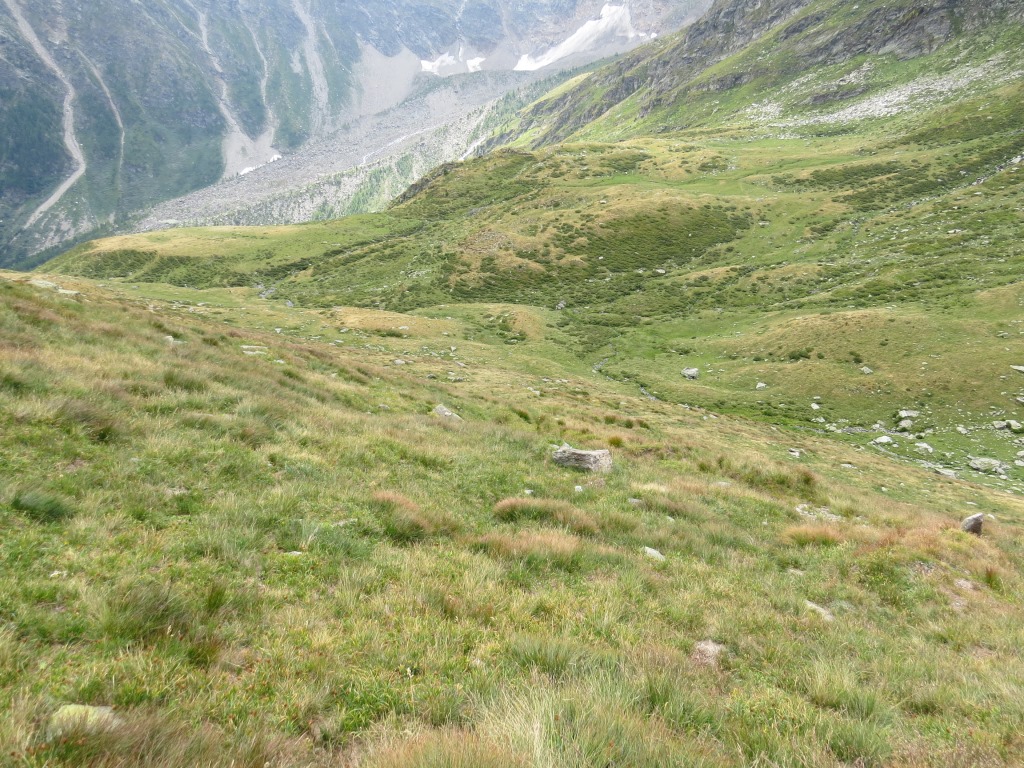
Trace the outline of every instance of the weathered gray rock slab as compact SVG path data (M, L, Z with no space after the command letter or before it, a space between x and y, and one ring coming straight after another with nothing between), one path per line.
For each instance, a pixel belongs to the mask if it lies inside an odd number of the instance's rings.
M984 515L981 513L976 513L964 519L961 524L961 530L979 536L982 534Z
M598 450L590 451L574 449L566 443L555 451L552 457L555 463L561 466L593 472L606 473L612 470L612 459L609 450Z
M682 375L686 378L690 380L695 380L699 378L700 372L698 368L686 368L682 370Z
M1000 474L1005 473L1006 467L1001 461L990 458L973 458L969 463L969 467L979 472Z
M460 416L443 405L439 403L433 411L434 414L442 418L461 423L462 419Z

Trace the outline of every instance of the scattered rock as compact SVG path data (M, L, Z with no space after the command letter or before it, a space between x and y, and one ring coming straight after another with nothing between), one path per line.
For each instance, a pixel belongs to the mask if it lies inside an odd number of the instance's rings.
M965 579L957 579L954 583L955 586L960 589L966 591L975 591L975 584L969 580Z
M50 281L39 279L34 279L29 281L29 285L40 288L46 289L55 290L59 287L57 284Z
M762 382L758 382L756 385L755 389L758 390L762 390L766 389L768 385L766 383Z
M874 373L872 369L867 366L863 366L860 370L864 375L870 375Z
M998 430L1005 430L1008 426L1008 422L1004 421L997 420L992 422L993 429Z
M878 437L871 441L873 444L880 445L890 445L894 443L893 439L887 435L883 435Z
M956 426L956 430L959 434L963 435L967 435L969 434L969 430L961 425Z
M581 493L584 491L584 487L580 485L576 485L574 489L576 493Z
M899 419L914 419L920 417L920 412L915 410L900 410L897 415Z
M1024 427L1021 423L1014 420L1007 420L1007 429L1015 434L1019 434L1024 433Z
M939 467L934 469L935 473L941 476L951 479L957 479L957 476L954 470Z
M709 639L698 642L695 646L690 658L696 666L718 668L721 655L726 651L726 646Z
M461 417L440 403L433 410L434 414L442 418L457 422L464 421Z
M49 740L57 740L72 734L95 734L113 730L121 724L121 720L114 713L112 707L71 704L62 706L51 716L47 730L47 736Z
M396 366L402 366L407 364L405 360L400 359L396 359L392 361L392 364Z
M1024 373L1024 366L1013 366L1012 364L1011 369L1012 369L1021 373Z
M612 459L609 450L600 450L590 451L574 449L566 443L555 451L552 457L555 463L565 467L580 469L588 471L605 473L612 470Z
M801 456L801 451L798 449L789 449L789 455L790 455L795 458L800 458Z
M918 442L914 444L914 449L920 453L926 454L930 454L934 453L934 448L925 442Z
M630 505L635 506L642 506L644 502L640 499L636 498L630 498L626 500Z
M644 547L644 554L648 557L656 561L662 562L666 560L666 557L659 551L653 548L649 547Z
M897 430L903 432L908 432L913 429L914 423L911 419L902 419L897 426Z
M831 611L809 600L805 600L805 607L818 614L825 622L831 622L835 620L835 618Z
M690 380L695 380L699 378L700 372L698 368L686 368L682 370L682 375L686 378Z
M563 300L559 301L557 305L555 306L555 310L558 311L564 310L568 304Z
M812 505L804 503L797 506L794 510L802 516L810 519L821 520L832 522L837 522L843 520L842 516L832 513L830 507L824 507L814 508Z
M1004 474L1007 468L1005 464L998 460L990 458L972 458L969 464L970 468L980 472L987 473Z
M964 519L961 524L961 529L965 532L979 536L982 534L984 515L981 513L977 513Z

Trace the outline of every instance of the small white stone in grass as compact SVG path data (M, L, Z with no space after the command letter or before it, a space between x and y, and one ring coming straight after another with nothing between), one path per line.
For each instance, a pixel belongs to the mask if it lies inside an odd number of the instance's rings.
M114 730L121 724L121 720L115 715L112 707L71 704L62 706L51 716L47 729L47 737L51 740L56 740L70 734L94 734Z
M583 486L577 485L575 487L575 491L576 493L580 493L584 490Z
M523 491L525 495L530 496L534 494L534 491L531 489L527 489Z
M666 560L666 557L659 551L653 548L649 547L644 547L644 554L648 557L656 561L662 562Z

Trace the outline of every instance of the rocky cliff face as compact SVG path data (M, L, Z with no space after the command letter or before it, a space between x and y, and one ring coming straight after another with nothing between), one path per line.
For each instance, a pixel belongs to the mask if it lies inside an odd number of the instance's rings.
M846 61L867 54L912 58L930 53L956 35L1001 19L1016 20L1024 19L1024 5L1017 0L868 0L856 4L829 0L718 0L703 17L680 34L638 50L600 70L573 89L538 106L517 129L518 136L531 131L535 147L561 141L627 99L636 98L640 116L683 103L689 93L727 90L764 77L780 77ZM763 46L723 67L715 66L759 40ZM772 54L783 50L784 57Z
M526 4L491 0L365 0L145 0L0 0L0 224L1 264L11 264L87 232L116 226L128 213L270 163L357 120L396 107L426 79L485 70L533 70L575 64L629 48L677 27L707 4L704 0L633 0L605 5L604 0L535 0Z

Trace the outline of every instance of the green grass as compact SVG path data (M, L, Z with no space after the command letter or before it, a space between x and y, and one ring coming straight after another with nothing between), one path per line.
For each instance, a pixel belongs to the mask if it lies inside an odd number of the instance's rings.
M778 99L781 119L803 119L860 97L809 103L870 61L866 95L1011 51L1020 31L1004 27L905 62L886 55L839 62L797 80L790 50L763 61L764 46L714 66L697 85L718 82L742 65L764 70L754 81L642 112L638 94L561 146L509 150L437 170L386 213L290 228L214 228L125 236L81 246L45 267L65 294L5 272L0 285L0 689L2 753L19 765L685 766L1013 766L1023 761L1022 568L1021 438L990 423L1020 416L1024 346L1021 228L1021 78L1006 71L888 119L773 126L743 116L752 103ZM112 706L122 724L108 732L48 738L49 717L65 703ZM613 451L614 471L597 478L557 468L549 454L561 443ZM534 105L545 109L603 76L598 70ZM1006 478L967 469L976 455L1004 460ZM981 538L959 531L961 519L985 512ZM901 409L917 411L911 433L895 431ZM439 402L462 416L459 422L433 415ZM879 4L842 12L861 19Z

